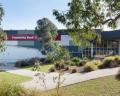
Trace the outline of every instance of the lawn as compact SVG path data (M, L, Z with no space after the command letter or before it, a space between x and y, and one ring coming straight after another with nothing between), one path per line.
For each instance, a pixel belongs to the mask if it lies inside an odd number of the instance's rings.
M50 65L41 65L39 71L42 72L48 72L49 69L55 65L52 64L48 64ZM31 70L33 70L33 66L29 66L25 67L21 67L24 69Z
M63 93L68 93L69 95L67 96L120 96L120 80L116 79L115 76L107 76L109 77L105 77L94 80L92 80L80 83L65 87L66 88L61 88L65 90L67 90Z
M0 72L0 81L12 81L16 83L20 83L28 81L33 79L30 77L23 76L9 73L7 72Z

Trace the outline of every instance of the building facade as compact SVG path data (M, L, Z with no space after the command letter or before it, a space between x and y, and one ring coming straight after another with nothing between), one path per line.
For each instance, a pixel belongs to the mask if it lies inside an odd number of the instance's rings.
M101 55L105 54L106 55L110 53L112 51L116 54L120 55L120 30L110 31L108 31L100 32L102 41L101 44L99 44L95 42L89 46L85 47L81 46L75 46L72 42L72 40L70 36L69 36L67 31L65 30L58 30L59 35L58 36L56 39L56 43L57 42L62 46L66 47L73 56L84 57L93 57L95 55ZM5 30L5 31L7 34L7 38L6 45L13 46L17 46L28 47L33 48L40 49L42 48L42 44L39 40L38 42L38 38L35 34L34 30ZM98 29L97 31L99 31Z

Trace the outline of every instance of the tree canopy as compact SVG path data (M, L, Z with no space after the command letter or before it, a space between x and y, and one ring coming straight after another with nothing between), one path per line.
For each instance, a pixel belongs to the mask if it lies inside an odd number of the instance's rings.
M43 47L44 51L48 51L52 49L53 46L54 48L55 44L54 39L56 38L57 34L57 28L50 20L46 18L41 18L43 19L39 19L37 22L37 27L35 29L36 34L37 34L42 42L42 43L44 46Z
M6 35L3 31L1 27L0 30L0 51L3 51L4 47L4 42L6 38ZM1 25L2 18L4 14L4 11L1 5L0 6L0 23Z
M63 59L67 59L69 58L69 54L67 50L67 49L64 48L59 45L55 40L55 39L58 35L57 31L57 27L48 19L46 18L44 18L37 21L37 27L35 29L35 33L39 36L40 40L41 42L42 40L43 47L42 52L47 55L47 58L52 60L54 61L58 60L56 61Z
M71 35L77 42L80 41L80 43L84 43L92 41L95 39L100 40L99 37L98 33L97 35L94 29L98 28L102 29L104 25L108 25L108 27L114 28L118 25L118 21L120 18L120 0L70 0L72 1L68 3L68 10L64 11L60 11L56 10L53 11L53 15L55 16L57 20L63 24L70 30L73 30L69 33L73 35Z

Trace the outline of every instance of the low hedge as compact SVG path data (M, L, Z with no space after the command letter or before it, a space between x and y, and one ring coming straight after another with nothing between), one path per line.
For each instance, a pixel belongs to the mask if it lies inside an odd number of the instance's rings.
M105 58L104 57L103 64L102 62L101 66L98 67L102 69L105 68L111 68L118 67L120 64L120 56L110 56Z
M17 61L15 64L16 67L22 67L35 65L34 64L38 61L40 60L37 58L30 58L32 59L28 59Z
M110 57L106 57L102 60L104 61L97 60L93 60L89 62L86 63L84 67L84 71L87 72L94 71L98 69L112 68L114 68L120 66L120 56L108 56Z

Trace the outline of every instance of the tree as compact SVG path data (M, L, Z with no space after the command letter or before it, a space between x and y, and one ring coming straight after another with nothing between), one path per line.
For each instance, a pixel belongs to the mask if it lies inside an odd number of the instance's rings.
M57 32L57 28L51 21L46 18L44 18L37 21L37 26L35 30L35 33L39 36L40 40L41 42L42 40L43 48L43 54L44 52L47 56L47 58L51 60L51 59L56 61L57 59L57 61L62 59L66 59L69 58L69 54L67 50L67 49L64 48L59 45L59 44L55 42L55 38L56 38L58 34Z
M3 31L1 27L0 30L0 51L3 51L4 47L4 42L6 38L6 35ZM0 23L1 25L2 18L4 14L4 11L1 5L0 6Z
M82 44L82 43L87 44L92 41L95 40L96 40L100 41L99 36L95 31L94 29L99 28L101 28L102 29L105 24L112 28L116 28L118 20L120 19L120 0L70 0L72 1L68 3L68 8L70 8L66 11L62 11L55 10L53 11L53 15L55 16L57 20L63 24L69 29L70 33L70 35L74 38L72 39L76 41L75 42Z
M70 59L70 55L67 49L58 45L55 47L54 46L54 51L49 52L47 56L50 60L57 61L65 60L65 61Z
M54 42L57 35L57 28L49 19L45 18L38 20L37 23L37 27L35 28L35 32L38 36L42 42L43 46L43 49L45 53L53 49L54 46L55 48L55 42Z

